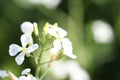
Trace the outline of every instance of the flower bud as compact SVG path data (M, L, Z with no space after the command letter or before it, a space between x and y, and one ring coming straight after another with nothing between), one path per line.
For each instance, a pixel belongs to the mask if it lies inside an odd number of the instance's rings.
M39 34L38 26L36 22L33 23L34 29L34 33L37 37Z
M21 27L21 31L26 34L27 33L28 34L32 34L33 30L33 24L30 22L23 22L20 27Z
M48 32L49 27L49 23L47 22L44 27L43 30L46 35Z

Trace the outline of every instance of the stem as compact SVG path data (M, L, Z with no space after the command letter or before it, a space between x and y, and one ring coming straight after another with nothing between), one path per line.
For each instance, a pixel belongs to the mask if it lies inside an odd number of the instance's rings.
M39 80L43 80L44 76L45 77L49 70L49 65L46 70L42 75Z
M42 55L44 51L44 48L45 42L43 43L40 38L38 38L41 45L40 53L38 54L37 55L38 59L37 60L38 64L36 66L36 74L35 74L38 79L39 79L40 75L40 71L41 63L40 65L41 61ZM43 41L44 41L44 40L43 39Z
M40 65L41 65L52 62L54 60L49 60L51 61L48 61L40 63Z
M41 59L43 52L44 46L42 46L41 49L39 57L37 62L39 63L36 65L36 77L39 78L40 72L40 65Z

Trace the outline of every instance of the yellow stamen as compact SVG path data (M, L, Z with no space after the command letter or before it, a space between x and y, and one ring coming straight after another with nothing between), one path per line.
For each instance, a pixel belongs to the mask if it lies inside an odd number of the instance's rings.
M27 50L27 48L26 47L22 47L22 50L25 54Z

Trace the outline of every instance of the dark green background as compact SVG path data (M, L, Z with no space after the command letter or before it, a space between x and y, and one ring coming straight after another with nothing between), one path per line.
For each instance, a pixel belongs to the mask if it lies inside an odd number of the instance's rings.
M68 36L71 40L73 42L74 52L78 57L77 60L89 73L91 78L91 80L120 80L120 29L120 0L62 0L62 1L59 6L55 9L48 9L44 6L38 5L27 5L27 3L19 3L19 5L14 1L16 0L0 0L0 69L4 69L9 70L16 74L17 75L19 75L21 70L25 67L31 67L34 71L34 65L32 65L31 60L26 58L26 61L20 66L16 65L14 58L15 57L10 57L8 53L9 45L13 43L15 43L21 45L20 42L20 36L22 33L20 29L20 24L25 21L36 22L38 23L39 29L41 32L43 25L47 22L49 22L53 24L54 22L58 22L60 26L67 30L68 32ZM115 39L112 43L106 44L100 44L96 43L93 39L93 34L91 33L90 24L94 21L99 19L108 22L112 27L114 34ZM21 7L20 4L24 4Z

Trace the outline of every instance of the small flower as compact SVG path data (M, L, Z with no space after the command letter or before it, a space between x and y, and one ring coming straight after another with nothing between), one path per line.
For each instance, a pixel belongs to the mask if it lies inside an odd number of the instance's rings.
M29 74L31 70L30 68L28 68L24 69L21 73L23 75Z
M21 76L17 79L20 80L36 80L36 78L35 77L31 75L26 75L28 76Z
M32 75L30 73L31 69L27 68L28 69L24 69L21 74L23 75L19 77L19 78L15 76L12 72L3 70L0 70L0 77L5 78L5 77L9 77L10 79L11 80L36 80L36 78Z
M24 69L21 74L23 75L19 77L18 80L36 80L36 78L32 75L30 73L31 69L27 68L28 69Z
M34 29L34 27L32 23L30 22L23 22L20 27L21 27L21 31L26 34L32 34L32 33Z
M63 49L63 53L69 57L75 59L76 57L77 56L72 53L73 49L72 51L72 45L71 41L67 38L64 38L67 36L67 32L61 28L57 27L59 26L53 25L49 25L48 33L52 36L54 36L56 38L53 43L53 47L54 46L51 50L52 53L56 54L59 50Z
M2 78L9 77L10 79L11 80L18 80L18 79L12 72L4 70L0 70L0 77Z
M0 70L0 77L3 78L7 77L8 75L7 71L3 70Z
M29 34L23 34L20 39L21 40L22 47L19 46L19 45L16 44L12 44L9 46L9 54L10 56L14 56L17 55L16 57L15 60L17 62L18 65L21 65L22 64L25 58L25 55L30 55L31 52L35 51L36 49L38 49L38 44L32 44L31 46L27 47L28 44L29 44L30 41L31 41L31 36ZM19 54L18 53L19 53ZM17 55L18 54L18 55Z

